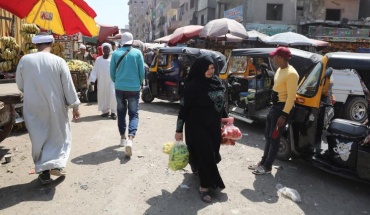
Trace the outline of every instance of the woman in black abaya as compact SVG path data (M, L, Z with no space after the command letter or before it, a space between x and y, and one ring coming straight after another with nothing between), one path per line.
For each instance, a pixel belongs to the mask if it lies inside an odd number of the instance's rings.
M219 152L221 140L221 121L222 117L226 118L227 114L224 107L225 103L224 98L224 94L225 88L222 82L214 73L214 62L210 56L199 56L196 60L190 70L185 86L183 96L180 102L181 107L179 112L175 137L177 141L183 140L183 125L185 124L185 141L188 147L190 156L189 163L195 175L199 173L200 183L199 192L202 201L209 203L211 202L211 197L209 193L209 188L216 189L221 189L226 188L218 171L217 164L222 160Z

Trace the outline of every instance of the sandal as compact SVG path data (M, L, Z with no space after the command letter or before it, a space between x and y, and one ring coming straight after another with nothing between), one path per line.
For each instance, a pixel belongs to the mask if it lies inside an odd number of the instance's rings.
M212 201L212 200L209 190L205 191L202 191L198 189L200 196L201 200L206 203L211 203ZM210 198L207 198L208 197Z
M67 174L66 171L60 168L59 169L57 168L55 169L51 169L50 171L50 175L59 176L65 176Z
M262 166L259 166L257 169L252 172L253 174L258 175L264 175L269 174L271 173L271 169L269 170Z
M248 166L248 169L252 170L256 170L259 166L261 166L260 162L257 163L253 164L252 164Z

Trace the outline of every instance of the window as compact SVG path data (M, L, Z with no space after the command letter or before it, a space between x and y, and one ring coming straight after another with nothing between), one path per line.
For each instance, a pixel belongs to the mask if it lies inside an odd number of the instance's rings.
M336 21L340 21L341 14L341 10L339 9L327 9L326 12L326 20Z
M283 4L267 4L267 9L266 20L282 21Z
M297 17L303 17L304 13L303 10L304 12L304 8L302 7L297 7L297 12L296 13Z
M204 25L204 15L201 15L201 25Z
M190 9L194 8L194 1L196 0L190 0Z
M313 97L316 93L317 90L319 86L320 80L321 75L322 65L323 64L319 63L312 69L312 71L306 74L309 74L305 76L303 80L305 80L303 82L297 91L297 93L303 96L309 97Z

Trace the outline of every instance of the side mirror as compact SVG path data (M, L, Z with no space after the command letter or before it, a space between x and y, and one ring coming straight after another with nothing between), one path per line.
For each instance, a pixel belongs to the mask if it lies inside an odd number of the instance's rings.
M333 72L333 68L330 67L326 69L324 76L324 78L327 78L331 76Z

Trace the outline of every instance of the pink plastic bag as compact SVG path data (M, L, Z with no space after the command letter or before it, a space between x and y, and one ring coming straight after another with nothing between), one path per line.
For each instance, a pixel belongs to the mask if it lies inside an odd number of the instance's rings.
M238 127L237 127L232 124L225 124L221 129L221 134L223 139L226 139L237 140L242 138L242 134Z

